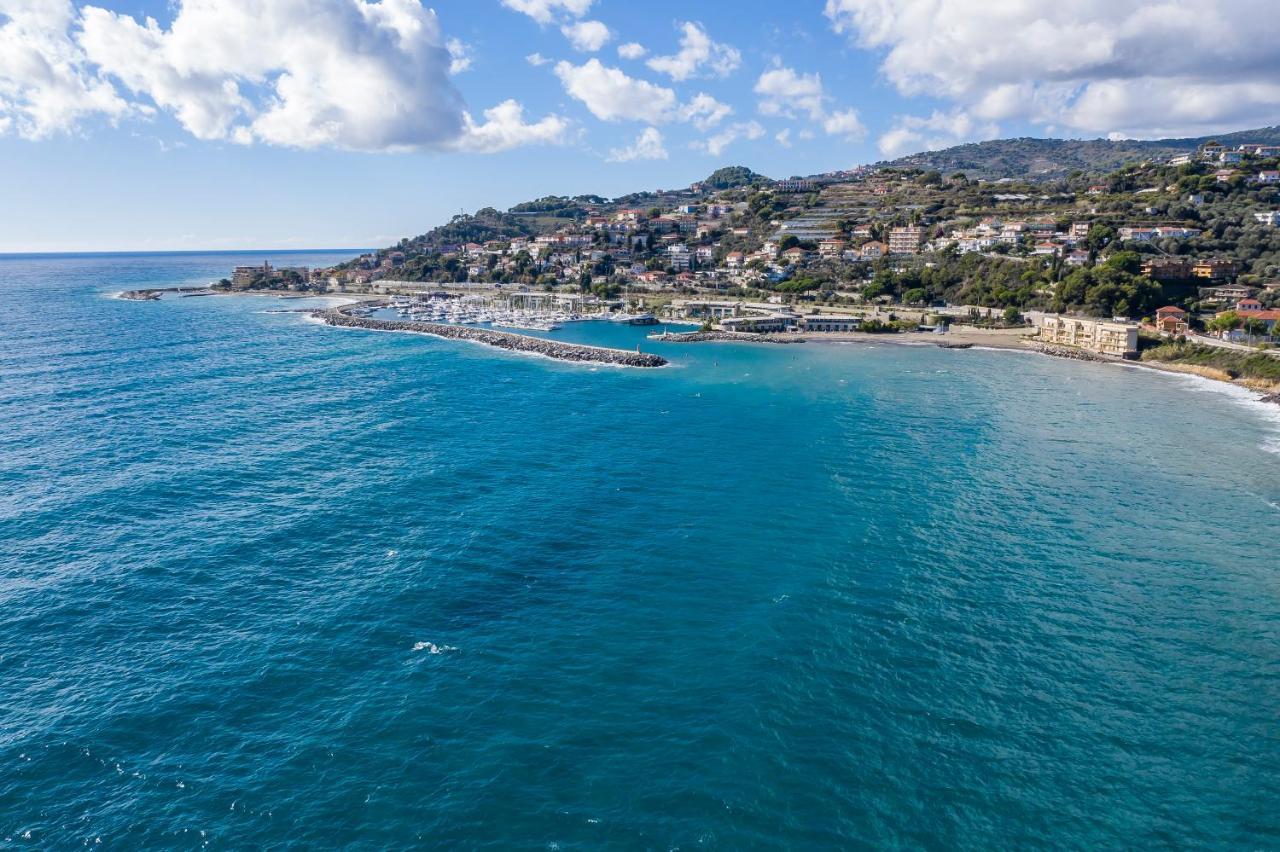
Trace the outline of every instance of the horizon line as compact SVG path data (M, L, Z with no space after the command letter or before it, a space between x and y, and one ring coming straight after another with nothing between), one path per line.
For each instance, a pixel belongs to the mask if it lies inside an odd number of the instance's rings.
M280 253L351 252L357 253L366 251L377 250L376 247L312 247L308 248L287 248L185 249L121 249L99 250L47 250L25 251L0 251L0 258L11 257L60 256L136 255L141 254L209 254Z

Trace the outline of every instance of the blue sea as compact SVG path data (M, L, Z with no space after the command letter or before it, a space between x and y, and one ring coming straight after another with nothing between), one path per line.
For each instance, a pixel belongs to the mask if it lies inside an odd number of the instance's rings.
M1280 848L1280 411L1231 386L1128 367L1076 363L1023 353L889 345L666 345L644 340L645 329L581 323L560 336L660 352L673 362L659 371L573 365L428 337L330 328L280 310L310 304L264 297L194 297L133 304L110 296L128 288L210 282L242 263L329 264L352 253L6 256L0 264L0 848L74 848L821 849Z

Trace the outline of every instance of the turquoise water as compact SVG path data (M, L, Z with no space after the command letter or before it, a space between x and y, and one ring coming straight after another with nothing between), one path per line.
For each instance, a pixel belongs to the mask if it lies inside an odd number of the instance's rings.
M642 340L645 330L598 324L567 327L564 337L662 351L674 364L663 370L592 369L423 337L328 328L276 310L298 304L260 297L122 302L111 291L219 278L238 262L320 263L324 257L255 255L0 257L0 845L22 848L316 846L570 849L1264 847L1280 846L1280 410L1201 380L1010 353L893 346L665 346Z

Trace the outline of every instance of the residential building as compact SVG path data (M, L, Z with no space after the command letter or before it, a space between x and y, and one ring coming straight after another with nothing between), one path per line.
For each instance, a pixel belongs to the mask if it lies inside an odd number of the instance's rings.
M273 271L269 262L265 262L260 266L238 266L234 268L231 280L233 286L242 287L246 287L252 284L255 279L260 276L266 277L270 277Z
M1182 336L1187 334L1189 330L1186 311L1176 306L1166 306L1157 310L1155 320L1155 327L1158 332L1171 336Z
M839 258L845 249L846 245L845 241L840 239L829 239L819 242L819 254L824 258Z
M1154 257L1144 260L1141 266L1141 274L1155 280L1179 280L1191 277L1191 270L1193 263L1189 258L1171 257Z
M1255 220L1265 225L1275 227L1280 226L1280 211L1266 211L1268 212L1254 213Z
M1124 241L1145 242L1151 241L1159 236L1157 229L1144 227L1120 227L1118 231L1119 238Z
M1192 275L1196 277L1214 280L1229 278L1235 274L1237 266L1234 261L1222 259L1207 259L1197 261L1192 268Z
M896 227L890 230L888 246L890 254L914 254L918 252L924 238L924 229L918 226Z
M887 245L883 243L873 241L862 245L859 249L859 255L861 260L866 261L872 261L877 260L883 257L888 253L889 249Z
M1132 324L1047 314L1041 318L1038 338L1041 342L1076 347L1100 354L1116 357L1132 357L1137 353L1138 337L1138 327Z

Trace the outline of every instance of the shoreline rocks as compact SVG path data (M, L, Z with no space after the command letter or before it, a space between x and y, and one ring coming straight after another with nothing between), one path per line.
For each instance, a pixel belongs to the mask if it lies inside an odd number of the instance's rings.
M392 331L425 334L446 339L474 341L510 351L534 354L562 361L648 368L660 367L669 363L666 359L654 354L569 343L524 335L465 326L407 321L384 320L352 316L339 309L312 311L313 315L330 326L384 331Z
M1068 346L1035 342L1036 341L1025 341L1026 345L1033 350L1048 355L1065 359L1103 363L1115 363L1122 359L1111 357Z
M211 295L216 292L206 287L174 287L170 288L155 288L124 291L119 294L119 298L126 300L139 301L154 301L159 300L166 294L177 294L181 296L200 295Z
M712 330L713 331L672 332L650 335L650 339L681 343L718 341L727 342L757 342L783 344L804 342L803 338L785 338L772 335Z

